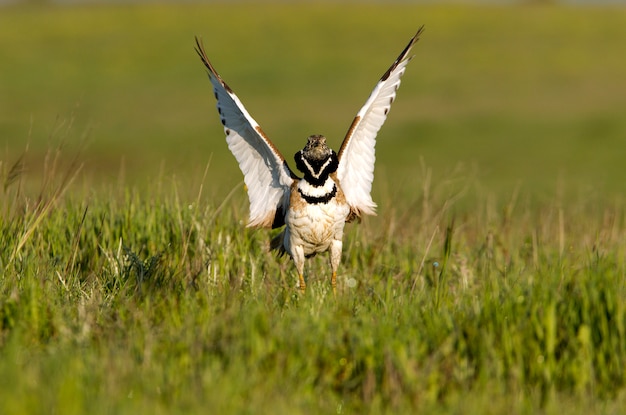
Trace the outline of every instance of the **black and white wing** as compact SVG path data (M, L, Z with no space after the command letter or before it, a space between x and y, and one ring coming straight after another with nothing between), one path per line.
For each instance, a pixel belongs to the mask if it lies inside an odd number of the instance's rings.
M244 175L244 181L247 187L250 205L250 212L248 226L253 227L277 227L283 225L284 213L288 207L290 187L296 177L291 171L282 155L262 130L257 122L252 118L236 95L222 79L208 59L201 42L196 38L197 52L208 70L208 74L217 100L217 107L224 129L229 148L237 160L240 168Z
M350 127L338 153L339 161L337 175L348 204L356 215L366 214L371 215L375 214L376 205L371 198L371 190L374 174L376 136L386 119L390 107L394 100L407 64L413 56L408 56L412 47L417 41L423 30L423 25L395 61L382 77L373 90L367 101L357 114Z

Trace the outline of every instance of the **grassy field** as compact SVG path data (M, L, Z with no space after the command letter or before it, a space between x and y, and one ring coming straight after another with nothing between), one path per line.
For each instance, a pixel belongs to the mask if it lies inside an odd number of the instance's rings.
M620 414L626 406L626 206L623 179L626 175L626 55L626 8L373 5L213 5L2 8L0 18L0 414L373 413ZM214 64L286 156L296 152L310 133L324 133L337 148L351 120L379 77L421 23L427 25L388 120L379 137L374 192L380 215L347 227L338 295L330 293L326 257L307 261L308 293L297 295L292 263L266 252L271 232L245 230L247 201L234 158L228 153L204 70L193 51L193 35L200 35Z

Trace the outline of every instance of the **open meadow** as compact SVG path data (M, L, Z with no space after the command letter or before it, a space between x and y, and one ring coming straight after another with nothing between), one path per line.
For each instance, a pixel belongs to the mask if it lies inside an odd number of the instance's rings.
M371 4L236 4L44 6L0 8L0 414L188 414L192 413L349 414L417 413L422 414L621 414L626 406L626 82L626 7L604 7ZM290 162L309 134L324 133L335 150L377 80L421 24L426 25L389 116L378 137L374 195L379 215L347 226L337 295L330 290L327 255L306 261L307 293L299 295L292 261L267 252L271 232L245 229L248 203L239 170L226 145L209 80L193 49L195 34L202 38L211 61Z

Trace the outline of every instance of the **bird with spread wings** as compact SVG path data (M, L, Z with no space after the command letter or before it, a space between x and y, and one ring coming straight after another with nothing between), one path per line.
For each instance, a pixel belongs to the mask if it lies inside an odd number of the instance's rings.
M229 148L235 157L243 174L249 198L250 210L248 226L263 228L285 227L272 241L271 248L290 255L296 266L300 291L305 290L304 267L305 258L329 251L332 274L331 283L334 290L337 283L337 270L341 259L343 231L345 223L365 215L374 215L376 206L370 194L374 175L376 135L385 121L408 63L412 57L409 53L423 31L421 27L378 82L350 126L338 153L328 147L325 136L309 135L306 146L294 155L295 165L304 177L299 177L292 171L284 157L249 113L230 87L223 80L207 57L202 42L196 37L197 52L206 68L217 100L217 107Z

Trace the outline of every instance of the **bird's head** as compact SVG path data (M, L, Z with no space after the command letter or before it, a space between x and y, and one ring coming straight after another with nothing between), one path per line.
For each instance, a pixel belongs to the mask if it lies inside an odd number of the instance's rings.
M302 155L307 161L316 162L322 162L332 155L332 150L327 146L326 142L326 138L322 135L312 135L308 137L307 143L302 151Z
M337 170L338 162L337 156L335 152L326 145L326 138L322 135L313 135L308 137L308 141L304 148L296 153L294 157L297 168L304 174L306 179L313 183L323 183L330 174Z

